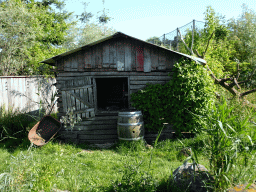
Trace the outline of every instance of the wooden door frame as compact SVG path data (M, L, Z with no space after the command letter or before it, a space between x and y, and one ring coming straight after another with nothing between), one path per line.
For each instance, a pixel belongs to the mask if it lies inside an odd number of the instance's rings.
M127 83L128 87L128 108L130 108L130 76L127 75L123 76L119 75L115 76L108 76L104 75L106 76L102 75L104 76L93 76L91 77L93 82L94 90L94 94L95 110L95 115L101 114L101 112L100 114L98 110L97 97L97 90L96 79L103 78L113 79L114 78L127 78L128 84ZM105 112L108 113L117 113L117 111L108 111L110 112Z

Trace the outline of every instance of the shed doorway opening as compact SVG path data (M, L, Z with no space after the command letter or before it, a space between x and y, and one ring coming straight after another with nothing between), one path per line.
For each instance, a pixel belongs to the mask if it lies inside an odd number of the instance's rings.
M103 111L116 111L126 109L128 109L128 78L96 78L97 94L97 102L98 110Z

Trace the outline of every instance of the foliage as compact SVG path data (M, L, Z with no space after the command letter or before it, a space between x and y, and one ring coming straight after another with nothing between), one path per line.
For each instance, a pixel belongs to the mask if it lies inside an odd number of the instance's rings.
M13 75L50 74L50 66L38 62L46 58L51 57L64 51L59 48L66 40L66 30L73 24L66 21L70 16L70 13L57 13L49 6L53 4L60 8L63 3L56 0L54 1L44 1L40 2L28 1L24 2L19 0L17 1L11 0L0 3L0 10L1 23L4 23L0 29L1 39L0 47L2 50L0 60L2 64L1 75Z
M34 126L32 125L36 124L30 120L26 115L19 112L20 111L14 111L13 109L9 109L7 112L4 106L3 105L0 109L0 142L5 141L8 139L21 139L23 138L27 135L28 127Z
M250 77L255 67L255 57L254 57L256 38L255 34L256 22L256 14L244 4L243 7L243 14L237 19L231 19L227 21L221 16L216 14L212 7L208 6L205 13L205 25L203 30L194 30L193 53L200 57L204 58L207 62L207 64L213 73L218 79L225 76L235 77L240 77L239 81L245 81ZM192 31L188 30L185 36L185 42L190 48L192 44ZM184 44L180 44L179 50L184 53L189 54L193 54L186 47ZM246 82L246 87L252 87L256 85L255 76L250 81Z
M78 42L78 45L81 46L88 44L103 38L110 35L114 34L116 31L110 28L104 27L106 26L101 26L97 24L93 23L87 23L80 31Z
M0 74L3 75L17 74L19 70L22 70L26 65L26 59L28 59L28 48L32 46L35 42L36 38L36 32L40 32L41 28L37 20L34 19L36 12L36 8L31 6L31 12L27 9L25 3L20 1L10 0L0 4L0 24L1 22L0 29L0 50L1 48L0 57Z
M159 37L153 36L155 37L151 37L146 40L147 42L158 45L159 47L162 43Z
M196 115L201 123L203 127L200 131L203 131L207 136L204 141L204 149L207 156L209 157L210 171L214 176L215 180L215 184L214 185L215 189L225 189L242 178L243 176L244 181L252 181L253 183L253 178L247 173L255 170L249 170L253 162L254 162L255 154L252 154L255 146L253 139L245 133L249 130L248 129L252 130L249 126L248 122L249 116L247 115L238 121L239 117L233 114L233 107L228 106L225 100L222 100L222 102L216 105L213 105L212 112L204 116L200 116ZM234 175L231 173L234 173L238 171L241 175L236 174L236 180L234 180Z
M209 113L208 104L213 98L214 86L212 81L205 68L202 66L191 61L183 61L174 66L174 73L170 82L164 85L147 85L147 87L140 91L131 95L132 105L137 109L142 111L145 124L145 129L152 130L158 130L162 128L162 123L167 122L174 125L175 129L178 133L182 131L194 131L198 124L193 120L189 114L188 110L192 111L201 115Z
M195 120L189 115L189 110L199 115L205 115L209 113L210 109L208 105L213 100L214 94L214 86L213 82L205 68L201 65L196 63L193 61L184 61L175 65L174 73L170 82L170 90L168 94L169 102L167 103L168 107L166 111L166 116L169 115L170 123L172 123L178 134L180 130L181 131L194 131L199 126Z
M164 107L167 102L168 102L168 98L166 96L166 91L168 90L164 90L164 86L163 86L159 84L154 85L150 84L146 84L148 85L142 90L131 94L131 102L133 102L132 106L139 110L141 110L143 114L144 128L150 131L155 131L159 130L162 126L162 123L166 121L163 120L159 120L163 118L164 114Z
M237 61L237 63L240 63L240 68L241 78L245 78L252 73L253 68L255 68L256 56L255 58L256 50L256 17L256 13L252 10L248 8L244 3L242 6L242 12L241 16L236 19L233 18L229 20L228 24L230 31L230 37L234 43L234 48L236 53L233 57L233 60ZM255 82L248 86L250 86L254 85L255 87Z
M75 107L72 109L68 108L67 113L66 111L66 116L62 116L60 120L60 122L64 124L64 128L68 130L71 129L69 130L73 130L74 127L76 123L78 123L83 120L78 116L76 118L76 115L74 113ZM67 124L68 125L69 123L70 127L68 128Z

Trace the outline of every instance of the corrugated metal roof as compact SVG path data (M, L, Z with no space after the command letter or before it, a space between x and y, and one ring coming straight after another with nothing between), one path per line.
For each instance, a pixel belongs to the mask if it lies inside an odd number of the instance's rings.
M40 63L44 63L55 66L55 60L59 59L58 58L66 56L76 52L90 47L105 41L113 38L122 37L131 38L142 42L150 45L153 46L159 47L159 48L167 50L173 52L191 59L197 62L199 62L205 64L206 64L206 61L203 59L188 55L178 52L165 48L162 47L145 41L132 37L120 32L116 32L116 33L110 36L103 38L99 40L85 45L72 50L66 52L55 56L40 62Z

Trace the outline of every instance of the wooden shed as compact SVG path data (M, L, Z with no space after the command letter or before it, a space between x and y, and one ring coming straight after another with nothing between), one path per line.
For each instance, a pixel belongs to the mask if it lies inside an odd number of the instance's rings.
M89 143L104 143L116 141L118 139L117 132L117 126L118 112L123 110L132 109L130 98L131 93L135 92L144 88L146 83L159 84L167 83L170 79L168 73L172 72L173 65L183 58L188 58L202 62L206 61L196 58L155 45L135 38L119 32L113 35L59 55L53 57L42 62L56 67L57 77L57 82L56 87L58 91L58 117L64 116L69 108L75 108L75 114L84 120L71 131L60 130L62 139L78 143L88 142Z

